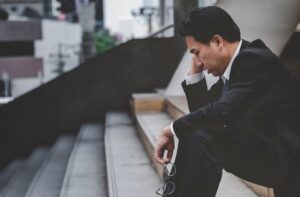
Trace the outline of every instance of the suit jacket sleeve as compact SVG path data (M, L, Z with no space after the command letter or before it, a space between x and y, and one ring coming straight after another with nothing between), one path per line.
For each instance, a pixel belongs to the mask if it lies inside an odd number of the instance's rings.
M212 86L210 90L207 90L207 86L205 78L199 82L194 84L186 85L186 81L183 81L182 84L183 89L187 98L189 110L191 112L195 111L200 108L220 98L221 92L223 85L223 83L221 79L216 83Z
M227 91L223 93L221 97L217 100L207 104L204 106L191 102L189 104L191 109L198 107L198 108L189 114L178 119L174 122L173 127L176 134L179 139L194 130L204 128L211 125L220 124L225 124L240 111L239 109L245 106L256 96L260 94L266 89L268 78L268 70L261 56L250 54L241 55L237 57L233 65L232 69L235 67L234 73L231 74L231 79ZM191 95L188 96L193 91L185 90L188 98L193 99L197 99ZM202 99L201 103L204 103L208 101L207 99Z

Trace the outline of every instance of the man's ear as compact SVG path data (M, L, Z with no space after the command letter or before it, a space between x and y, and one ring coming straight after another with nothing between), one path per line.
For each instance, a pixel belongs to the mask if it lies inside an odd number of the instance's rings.
M221 36L216 34L216 35L213 36L211 40L212 44L213 44L217 47L221 49L222 47L223 49L224 44L224 40Z

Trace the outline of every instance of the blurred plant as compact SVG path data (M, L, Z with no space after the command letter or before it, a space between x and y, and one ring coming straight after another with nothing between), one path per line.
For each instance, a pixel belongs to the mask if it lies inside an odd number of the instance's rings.
M96 47L97 53L103 53L108 50L116 46L117 42L116 37L110 35L109 30L105 29L100 29L96 34Z

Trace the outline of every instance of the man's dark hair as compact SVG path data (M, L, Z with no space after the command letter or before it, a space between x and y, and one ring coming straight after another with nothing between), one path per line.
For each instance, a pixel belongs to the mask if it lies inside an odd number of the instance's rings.
M224 10L218 7L214 6L208 6L210 7L198 8L192 11L184 21L182 21L179 27L179 34L182 36L192 36L198 41L204 44L208 43L215 34L219 35L223 38L229 42L234 42L240 40L240 32L239 28L228 13Z

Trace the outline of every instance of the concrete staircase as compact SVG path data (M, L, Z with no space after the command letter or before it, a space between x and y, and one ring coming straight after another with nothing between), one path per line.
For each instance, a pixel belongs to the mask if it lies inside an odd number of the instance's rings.
M105 151L106 155L109 192L109 197L138 197L142 196L147 197L153 197L156 189L161 186L161 182L159 178L152 167L152 163L147 156L142 144L139 139L136 130L130 117L125 113L111 112L106 115Z
M139 196L151 197L155 196L156 189L162 186L162 166L154 162L153 153L157 138L163 126L171 123L174 119L186 113L185 102L183 98L168 98L164 99L163 95L159 93L152 93L150 94L133 94L131 102L132 106L132 116L125 112L107 112L104 124L87 123L82 126L77 137L69 135L61 136L52 147L39 147L26 159L19 159L14 161L0 173L0 197L80 197L84 196L93 197L141 197ZM272 190L252 184L246 183L233 175L224 171L220 186L217 193L216 197L272 197Z
M0 197L59 197L74 196L107 197L107 193L104 148L103 138L104 136L104 127L100 124L84 124L80 130L78 136L65 135L60 137L52 147L40 147L33 151L27 159L17 159L0 172Z

